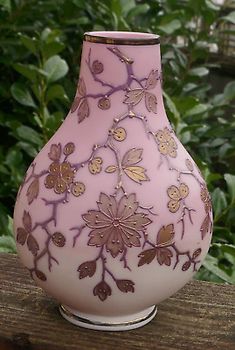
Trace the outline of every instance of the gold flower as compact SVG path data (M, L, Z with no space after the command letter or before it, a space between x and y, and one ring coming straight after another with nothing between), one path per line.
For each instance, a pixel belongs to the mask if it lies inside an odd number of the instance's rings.
M170 211L174 213L177 212L180 206L180 201L187 197L189 193L189 189L187 185L183 183L181 183L179 187L178 187L174 185L170 186L167 190L167 193L170 198L170 200L167 205Z
M109 196L101 192L99 200L97 203L99 210L90 210L82 216L85 221L87 226L93 230L89 234L88 245L98 247L105 246L107 251L114 257L123 252L125 247L140 246L140 233L146 231L146 226L153 222L143 213L138 213L136 212L140 204L136 200L136 195L133 193L129 195L124 195L118 202L114 196Z
M46 178L45 181L45 187L50 189L54 188L54 192L58 194L64 193L68 188L69 185L73 182L74 176L74 172L71 167L71 165L67 162L60 163L58 162L52 162L49 168L49 173Z
M176 151L178 147L174 139L171 135L171 134L170 130L166 127L162 130L159 130L156 134L155 136L157 140L158 144L158 148L161 154L171 156L169 157L175 158L177 155L177 151Z

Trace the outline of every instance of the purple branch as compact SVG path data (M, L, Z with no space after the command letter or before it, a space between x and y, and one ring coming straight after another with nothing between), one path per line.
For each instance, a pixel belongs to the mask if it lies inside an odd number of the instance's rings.
M106 48L110 51L118 57L119 57L121 61L125 63L127 71L127 78L126 82L117 86L115 86L109 83L103 81L99 78L97 76L93 71L91 67L91 50L90 50L88 55L88 59L86 62L87 64L94 81L99 82L102 86L106 86L110 89L105 93L91 94L87 94L83 97L86 98L93 98L95 99L105 97L107 98L113 94L119 91L124 91L131 88L130 87L132 82L135 81L142 87L143 87L142 82L146 80L146 78L139 79L136 77L134 75L132 66L133 60L132 60L121 53L119 49L115 48Z
M103 81L99 78L97 76L93 71L91 67L91 50L90 48L88 56L88 60L86 60L86 62L88 66L90 72L94 80L95 81L99 83L103 86L106 86L112 88L114 87L110 84ZM101 97L104 95L99 96Z
M120 261L123 261L124 265L124 268L127 268L130 272L131 270L127 263L127 258L126 257L127 253L127 249L125 246L122 257L121 256Z
M81 225L81 226L70 228L70 230L77 230L77 234L73 237L73 248L76 244L77 239L80 237L80 236L83 230L86 226L87 225Z

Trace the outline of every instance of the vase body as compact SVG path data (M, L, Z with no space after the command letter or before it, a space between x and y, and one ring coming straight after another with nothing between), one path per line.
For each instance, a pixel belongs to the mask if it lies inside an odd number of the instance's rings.
M33 161L19 190L14 213L14 225L18 254L37 284L60 302L62 315L72 322L92 328L126 329L138 327L148 322L155 314L154 305L169 297L183 286L199 268L208 250L211 238L212 224L211 202L205 183L195 163L176 137L170 125L165 112L162 98L160 48L157 35L135 33L100 32L85 35L83 46L80 74L76 95L70 111L62 125ZM142 322L134 322L138 317Z

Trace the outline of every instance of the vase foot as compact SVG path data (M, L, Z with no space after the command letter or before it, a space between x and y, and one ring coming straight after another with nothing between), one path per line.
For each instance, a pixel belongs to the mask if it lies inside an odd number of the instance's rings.
M151 321L155 316L157 312L157 307L155 306L150 307L140 312L126 316L113 317L107 316L100 316L88 314L81 313L75 310L68 307L69 306L60 305L59 310L62 316L68 321L76 325L81 327L95 330L110 331L122 331L129 330L141 327L145 325Z

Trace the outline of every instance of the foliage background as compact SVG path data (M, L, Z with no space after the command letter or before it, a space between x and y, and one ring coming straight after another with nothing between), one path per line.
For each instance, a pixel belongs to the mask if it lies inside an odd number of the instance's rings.
M164 80L164 97L168 115L179 137L196 161L205 177L212 196L214 211L214 232L212 244L208 255L196 278L218 282L235 283L235 116L234 112L235 82L231 80L218 94L213 93L209 77L212 70L219 69L218 56L213 59L210 50L216 43L220 49L224 36L235 33L232 29L226 29L226 23L235 24L235 11L227 12L217 6L210 0L164 0L160 1L154 0L56 0L0 0L0 185L0 252L15 252L15 245L12 232L12 216L16 193L25 172L33 158L62 122L74 97L78 75L83 32L94 30L119 30L148 31L162 35L162 57Z

